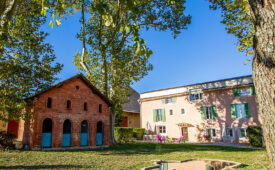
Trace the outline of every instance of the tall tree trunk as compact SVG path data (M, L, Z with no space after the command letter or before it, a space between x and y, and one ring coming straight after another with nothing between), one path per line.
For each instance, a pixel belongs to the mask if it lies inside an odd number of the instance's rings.
M255 22L255 26L256 32L254 39L254 50L255 50L253 62L253 76L255 84L257 100L259 104L259 113L260 119L262 124L264 137L272 169L275 170L275 56L274 51L275 41L274 43L275 37L274 33L275 27L274 16L275 7L274 0L249 0L249 5L250 5Z

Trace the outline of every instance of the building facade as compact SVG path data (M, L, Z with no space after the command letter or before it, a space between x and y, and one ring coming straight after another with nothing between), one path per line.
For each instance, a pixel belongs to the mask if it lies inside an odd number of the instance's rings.
M253 80L251 76L243 76L234 78L215 81L202 83L179 87L159 90L142 93L140 97L141 109L141 127L146 129L147 133L153 133L176 138L183 136L186 141L193 142L215 141L232 142L249 142L246 133L246 128L249 126L259 126L260 124L258 118L258 107L255 96L255 90L253 84Z
M140 97L139 93L134 90L134 89L130 87L128 94L130 96L126 99L126 103L124 104L123 105L123 117L122 126L125 127L140 128L140 106L138 102L138 101Z
M100 145L108 146L110 141L110 112L111 102L84 77L81 73L71 78L61 82L39 93L32 96L25 100L31 103L31 107L25 108L30 113L30 121L25 122L21 119L18 123L17 141L22 141L23 145L28 145L32 148L51 147L55 148L64 147L87 146L102 146Z

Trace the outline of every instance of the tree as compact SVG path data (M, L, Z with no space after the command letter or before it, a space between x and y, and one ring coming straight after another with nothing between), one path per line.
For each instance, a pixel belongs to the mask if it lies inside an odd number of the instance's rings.
M254 53L252 62L253 66L253 77L256 90L256 95L259 106L259 114L263 129L264 137L272 169L275 169L275 57L274 53L275 49L274 29L275 25L274 23L275 13L275 4L273 0L209 0L212 4L211 8L215 9L220 8L224 18L222 22L226 24L228 32L236 35L239 41L239 47L240 51L244 51L248 55Z
M114 105L111 116L111 137L113 140L113 131L116 114L119 116L122 111L122 105L125 100L130 85L134 82L139 80L145 76L153 67L147 62L152 52L146 45L145 41L141 37L139 32L143 29L154 29L160 31L171 30L175 38L179 34L182 29L186 29L186 25L190 23L191 17L184 14L184 8L185 1L180 0L170 1L151 1L147 0L143 1L133 0L134 1L119 0L108 1L102 0L96 0L89 2L86 1L85 6L87 6L90 18L85 25L85 30L82 28L82 34L77 35L83 42L83 49L82 54L76 53L74 62L78 69L86 72L91 82L97 86L104 94L110 98ZM85 39L89 47L86 54ZM84 18L82 18L82 24L84 29Z
M0 56L0 120L8 121L10 119L18 120L20 118L27 118L29 113L22 112L26 104L23 99L32 94L49 86L56 80L55 75L61 70L62 65L58 63L54 64L55 56L51 45L44 42L47 35L45 32L39 30L41 25L43 25L46 21L46 17L41 16L41 4L35 2L35 1L22 0L17 5L14 11L12 19L9 20L8 24L8 28L5 33L5 38L1 40L2 48L2 52Z

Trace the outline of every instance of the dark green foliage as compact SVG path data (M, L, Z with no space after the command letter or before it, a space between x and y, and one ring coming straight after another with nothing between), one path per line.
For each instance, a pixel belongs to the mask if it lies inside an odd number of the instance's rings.
M114 131L115 140L120 143L126 143L131 141L133 137L133 128L120 127L116 127L115 126Z
M263 146L262 139L263 139L262 132L262 128L259 126L249 126L247 129L247 135L249 139L250 145L256 147L261 147Z
M133 128L133 137L137 139L138 140L142 140L144 135L145 129L143 128Z
M10 148L14 148L14 145L13 140L17 137L13 134L2 131L0 133L0 150L4 150Z
M14 119L25 118L30 115L21 112L25 105L25 103L23 99L51 85L56 80L55 76L61 69L63 65L54 62L55 56L51 45L45 42L47 34L39 29L46 21L46 17L41 15L41 6L38 2L26 0L22 0L17 6L9 26L9 31L5 39L1 39L1 44L2 44L0 52L0 120L8 121L8 119Z

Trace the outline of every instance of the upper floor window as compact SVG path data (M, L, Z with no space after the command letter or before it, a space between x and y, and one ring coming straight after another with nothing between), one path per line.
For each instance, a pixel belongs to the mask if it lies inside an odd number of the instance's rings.
M201 116L203 120L211 120L216 119L217 116L216 107L215 105L211 106L201 106Z
M171 108L169 111L169 115L174 115L173 110Z
M71 109L71 101L69 100L67 100L67 104L66 107L67 109Z
M250 116L249 108L249 104L247 103L243 103L241 104L231 104L231 117L234 118L249 118Z
M156 122L161 122L159 121L165 122L165 110L163 109L154 109L153 112L153 121Z
M255 95L255 87L253 86L250 87L238 88L233 89L233 92L234 96L244 96Z
M76 89L77 90L79 90L79 86L77 84Z
M51 108L52 106L52 100L53 99L49 98L47 100L47 108Z
M183 107L181 110L181 114L183 115L187 114L185 112L185 109Z
M193 89L191 90L190 91L190 101L194 101L203 100L204 99L204 95L202 91L202 89Z
M102 113L102 104L99 104L99 113Z
M163 98L162 101L163 104L174 103L176 103L176 97L170 97L168 98Z
M84 102L84 111L87 111L87 104L88 103Z

